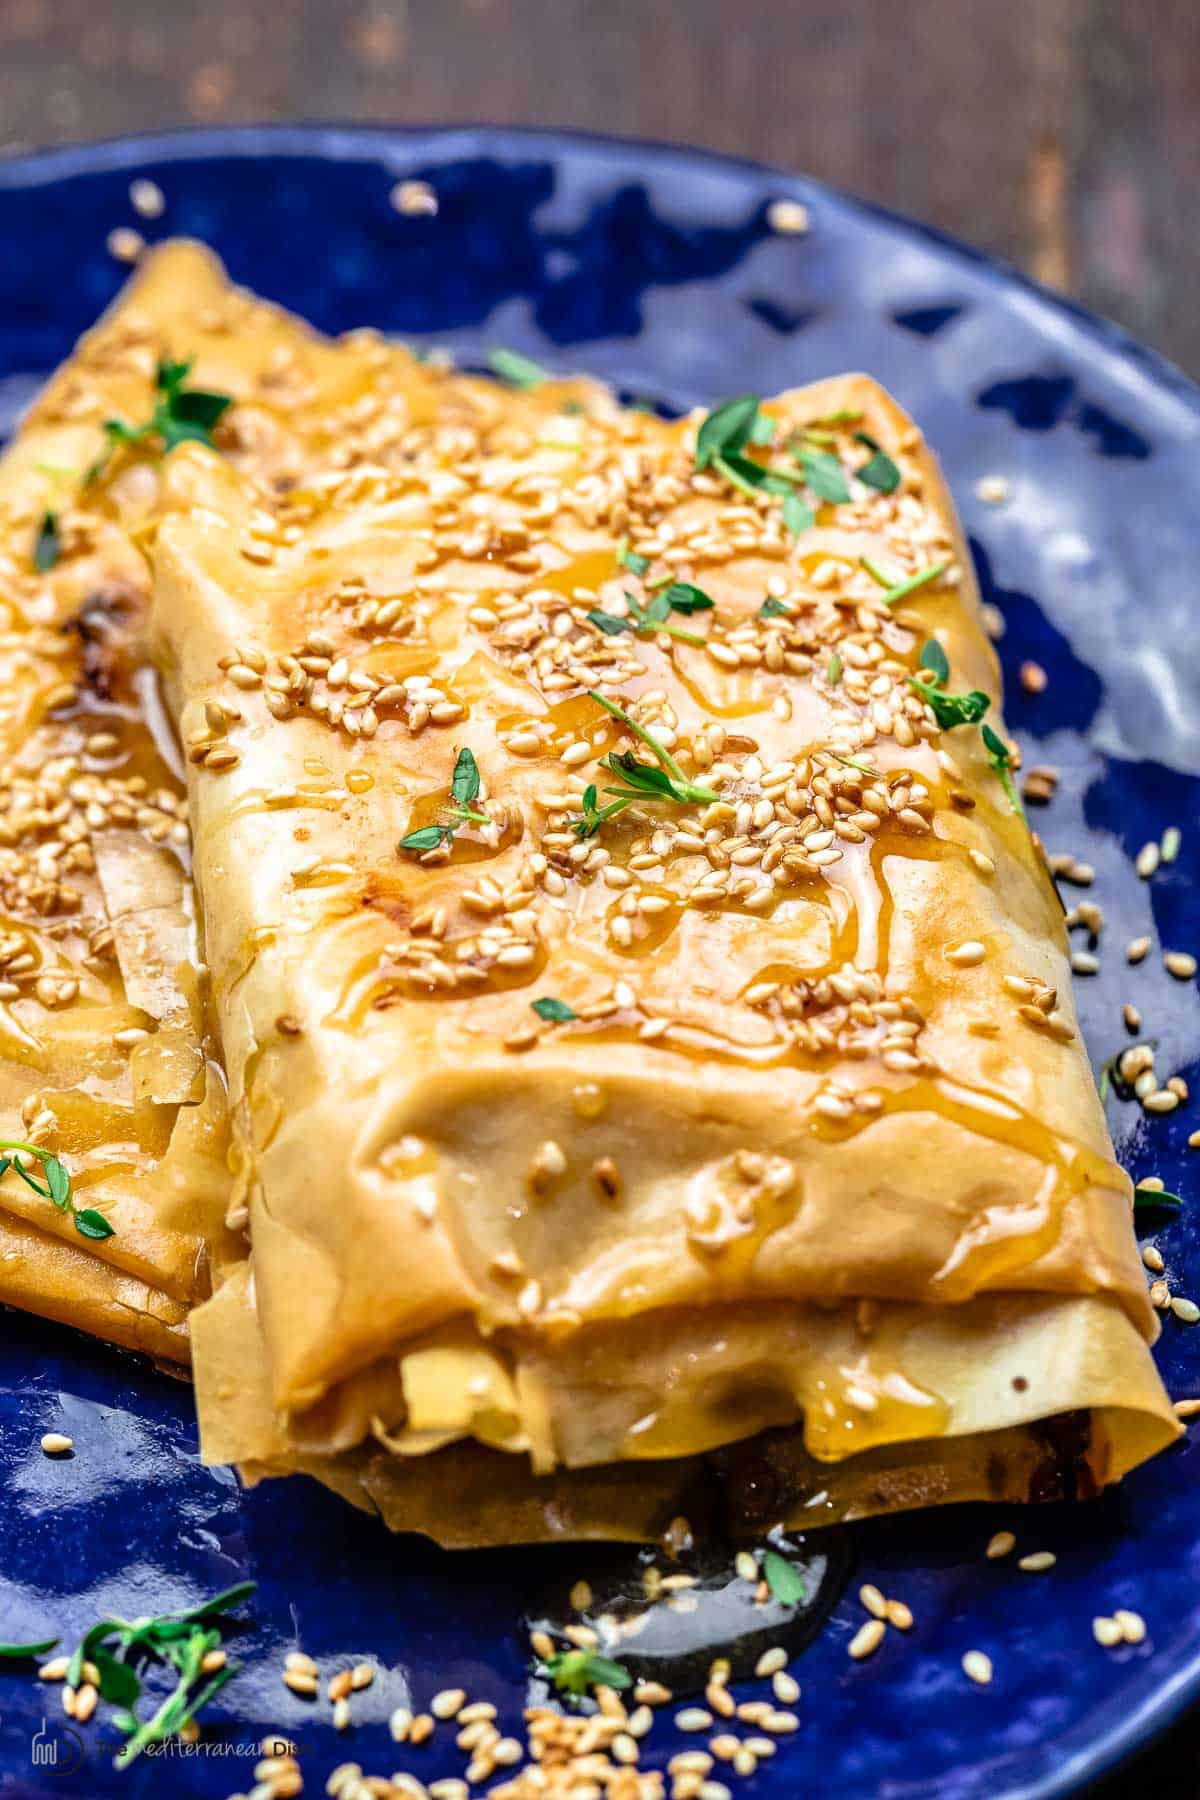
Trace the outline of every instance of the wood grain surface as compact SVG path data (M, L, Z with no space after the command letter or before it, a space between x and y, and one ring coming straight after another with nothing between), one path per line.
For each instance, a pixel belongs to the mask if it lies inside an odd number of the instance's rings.
M329 0L0 0L0 153L191 122L330 119L419 123L477 121L568 126L704 144L793 168L942 228L1009 260L1127 327L1200 377L1200 232L1196 228L1200 133L1200 0L749 0ZM1195 1800L1200 1793L1200 1713L1095 1791L1095 1800Z

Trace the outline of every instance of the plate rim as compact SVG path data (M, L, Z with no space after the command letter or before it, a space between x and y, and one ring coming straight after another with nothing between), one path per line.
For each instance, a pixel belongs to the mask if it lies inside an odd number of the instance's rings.
M1168 357L1113 321L1045 287L1004 258L896 210L870 202L813 177L749 157L683 142L554 126L492 124L482 121L390 124L384 121L300 120L171 127L25 151L0 157L0 197L13 190L41 188L92 174L115 173L147 163L198 162L217 157L253 159L315 157L326 162L387 161L386 149L411 156L456 141L490 153L539 149L546 154L583 153L600 157L637 154L683 170L699 162L733 175L779 186L779 197L813 202L924 244L954 262L982 272L1016 290L1109 357L1134 360L1143 376L1163 387L1200 420L1200 386ZM1200 1697L1200 1650L1196 1651L1107 1732L1080 1748L1051 1771L993 1789L995 1800L1064 1800L1100 1777L1110 1776L1169 1729Z

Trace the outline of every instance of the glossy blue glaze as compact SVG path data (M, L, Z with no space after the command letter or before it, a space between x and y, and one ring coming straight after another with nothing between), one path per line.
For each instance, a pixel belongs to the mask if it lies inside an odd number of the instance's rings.
M181 135L0 163L0 428L115 292L124 273L104 252L109 227L135 221L125 196L132 175L158 179L169 205L149 236L190 231L214 244L236 277L332 330L368 322L481 362L486 346L505 342L562 369L583 367L673 410L751 388L770 391L853 366L873 372L911 409L941 453L976 550L988 597L1005 612L1009 716L1030 760L1062 769L1059 798L1036 822L1050 845L1092 861L1108 921L1103 975L1079 983L1088 1042L1098 1062L1126 1041L1120 1003L1134 998L1159 1046L1159 1067L1195 1078L1200 1015L1195 986L1171 981L1156 958L1127 970L1124 941L1150 930L1165 947L1200 945L1200 706L1198 394L1181 376L1127 340L960 247L788 176L675 150L509 131L382 132L290 128ZM76 1636L105 1606L130 1614L177 1605L247 1575L260 1581L242 1674L217 1704L209 1741L247 1747L269 1727L298 1737L311 1793L347 1754L374 1772L461 1773L445 1727L432 1747L399 1755L382 1724L391 1706L453 1683L495 1701L508 1728L517 1727L527 1679L516 1619L553 1575L586 1566L583 1550L453 1556L387 1534L310 1483L273 1484L244 1497L228 1474L199 1467L188 1390L138 1361L10 1313L0 1319L0 1637ZM1100 1504L1016 1514L973 1508L873 1524L858 1533L864 1576L911 1603L917 1627L862 1665L844 1654L862 1613L850 1593L801 1667L803 1729L739 1793L760 1800L810 1793L953 1799L1060 1794L1081 1785L1200 1693L1200 1450L1193 1442L1164 1456ZM31 1767L30 1738L56 1699L21 1675L0 1673L0 1791L14 1795L222 1795L252 1785L248 1759L145 1764L118 1778L93 1748L83 1772L52 1776ZM281 1655L297 1642L319 1658L379 1657L386 1673L358 1700L350 1739L279 1685ZM1127 1167L1195 1194L1185 1139L1198 1122L1194 1105L1149 1128L1136 1108L1111 1102L1110 1117ZM1200 1291L1199 1200L1158 1234L1176 1289ZM1174 1394L1200 1393L1200 1333L1168 1321L1159 1354ZM1024 1549L1055 1548L1058 1568L1037 1579L981 1558L989 1534L1010 1523ZM1104 1653L1091 1642L1090 1619L1121 1604L1141 1610L1151 1627L1145 1646ZM1180 861L1146 886L1130 858L1172 822L1185 829ZM437 218L402 219L387 203L393 181L426 177L441 198ZM766 205L782 194L809 206L813 229L801 238L772 235ZM993 1656L995 1683L972 1688L958 1665L970 1646ZM51 1427L75 1437L74 1459L48 1463L37 1441ZM973 484L993 472L1012 481L1008 505L982 506ZM1050 671L1045 695L1024 696L1016 672L1027 656ZM681 1742L666 1725L651 1740L658 1763Z

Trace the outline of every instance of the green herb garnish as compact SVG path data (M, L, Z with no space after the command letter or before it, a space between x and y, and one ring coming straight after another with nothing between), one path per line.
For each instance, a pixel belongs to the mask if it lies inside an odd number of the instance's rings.
M939 578L946 571L948 564L944 562L931 565L908 578L896 583L870 558L864 557L859 560L865 571L886 590L883 599L885 604L891 606Z
M474 808L482 785L476 758L468 747L459 751L450 786L450 794L453 805L443 810L443 817L440 822L414 830L398 842L398 850L419 853L434 850L451 841L460 825L467 822L490 824L490 817Z
M575 1698L583 1698L591 1688L600 1685L615 1689L624 1689L632 1686L632 1675L622 1664L606 1657L589 1648L578 1648L555 1653L539 1665L539 1671L549 1677L557 1689Z
M787 1559L772 1549L767 1549L763 1554L762 1570L773 1597L781 1604L791 1606L797 1605L804 1601L808 1593L807 1583L802 1573Z
M705 638L668 622L672 608L688 613L712 607L712 600L688 584L673 584L668 588L655 593L644 608L640 607L636 597L627 590L624 595L629 611L624 617L595 608L585 615L591 623L608 635L618 635L631 631L655 635L662 632L693 645L703 646ZM671 596L678 593L684 603L680 606Z
M780 600L770 595L760 607L757 615L760 620L783 616L791 616L791 609Z
M919 658L920 666L929 671L939 685L944 684L949 680L950 670L949 662L944 649L936 639L929 639L922 647Z
M0 1661L20 1661L42 1655L54 1648L59 1639L56 1638L35 1643L24 1644L0 1643Z
M753 440L760 413L760 396L747 394L726 402L711 411L700 425L696 441L695 466L699 471L711 466L718 466L732 454L737 455Z
M23 1182L42 1198L50 1200L59 1211L70 1216L79 1235L92 1240L103 1240L114 1234L114 1228L106 1217L94 1208L77 1209L72 1194L71 1177L65 1165L56 1155L37 1146L21 1142L0 1141L0 1173L1 1179L11 1168ZM22 1155L41 1161L45 1178L45 1185L38 1181L20 1159Z
M834 504L843 504L852 500L846 474L838 458L826 451L803 445L798 454L806 483L821 500Z
M1176 1210L1184 1205L1183 1199L1169 1190L1138 1186L1134 1190L1134 1210L1149 1210L1158 1208Z
M595 690L588 690L589 697L622 723L652 751L658 766L639 761L632 751L610 753L600 764L620 779L622 785L603 790L616 797L608 804L599 807L597 786L590 784L583 795L583 813L572 822L572 828L580 838L592 837L606 821L641 799L670 800L678 804L709 804L720 798L714 791L691 782L665 747L623 709Z
M238 1670L229 1663L206 1676L201 1665L222 1643L221 1631L210 1621L240 1604L254 1592L256 1583L244 1581L191 1608L159 1616L130 1621L108 1616L91 1627L73 1653L66 1675L68 1685L79 1687L85 1660L96 1663L101 1697L119 1709L112 1719L127 1738L114 1761L117 1768L124 1769L149 1746L177 1735ZM148 1720L140 1721L133 1710L143 1691L138 1665L149 1660L164 1663L177 1671L176 1687Z
M1010 748L986 722L981 728L982 737L989 763L999 778L1013 810L1020 816L1024 818L1024 809L1012 775L1013 757Z
M631 550L628 545L628 540L623 538L619 542L616 549L617 562L639 578L645 575L650 565L650 559Z
M924 676L908 676L909 683L932 710L940 729L947 730L980 722L989 709L990 697L978 690L958 695L946 692L943 685L949 677L950 669L944 649L936 640L931 639L924 644L920 653L920 666L929 672Z
M576 1011L565 1002L553 996L543 996L531 1002L532 1010L544 1021L555 1023L575 1022L579 1016Z
M496 375L514 387L527 390L535 388L552 378L550 372L534 360L514 350L499 347L489 352L488 359L490 367Z
M815 522L815 516L812 510L798 494L788 493L783 497L782 512L783 523L789 531L798 536L810 529Z
M191 360L159 362L156 374L156 403L150 419L136 427L118 419L104 421L104 430L110 441L108 448L86 473L85 485L90 484L104 472L114 448L120 445L135 446L153 437L159 437L164 456L183 442L197 442L214 449L213 430L233 402L232 396L201 389L188 389L184 384L192 366Z
M834 651L830 656L827 667L826 676L828 685L832 688L837 686L840 682L843 670L842 658L838 652Z
M36 570L41 573L47 573L55 567L61 554L61 542L58 531L57 516L53 511L47 510L44 514L33 548L32 559Z
M893 492L900 484L901 476L899 468L874 439L865 432L855 432L856 440L874 452L865 464L855 471L857 478L866 485L886 494Z

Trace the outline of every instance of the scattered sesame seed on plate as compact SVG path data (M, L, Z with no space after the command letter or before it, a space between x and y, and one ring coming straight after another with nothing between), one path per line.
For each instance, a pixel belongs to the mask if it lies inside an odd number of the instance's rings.
M1151 947L1151 939L1147 936L1142 936L1130 941L1126 949L1126 959L1131 964L1138 964L1145 958Z
M979 1650L969 1650L962 1656L962 1669L971 1681L979 1685L988 1685L993 1679L993 1664L987 1654Z
M165 209L165 198L162 190L158 184L147 178L138 178L131 183L129 191L130 202L136 212L143 218L154 219L161 217Z
M1055 1553L1048 1551L1042 1551L1029 1554L1019 1559L1018 1567L1024 1571L1032 1573L1045 1572L1055 1566L1057 1559Z
M1135 869L1138 876L1144 880L1149 880L1157 870L1160 862L1160 851L1157 842L1148 842L1140 850L1135 860Z
M1115 1618L1107 1616L1099 1616L1093 1619L1092 1626L1093 1637L1098 1644L1106 1648L1114 1647L1123 1641L1122 1628Z
M884 1638L886 1627L882 1619L872 1617L862 1625L848 1644L848 1654L852 1659L859 1660L867 1658L877 1650Z
M145 247L145 241L140 232L131 227L118 227L110 231L106 240L106 246L110 255L117 261L132 263L136 261Z
M1195 976L1197 969L1197 958L1189 953L1176 951L1166 951L1163 957L1164 966L1169 973L1178 980L1190 980Z
M40 1441L40 1448L47 1456L56 1457L65 1456L73 1451L73 1440L70 1436L56 1432L50 1432L43 1435Z
M977 499L984 504L997 505L1005 503L1010 497L1011 489L1007 478L999 474L991 474L980 478L975 485L974 491Z
M435 191L429 183L416 179L407 179L394 184L389 195L389 201L394 210L405 216L432 216L438 213L438 199Z
M1171 1299L1171 1311L1182 1323L1193 1324L1200 1322L1200 1305L1191 1299L1183 1296L1177 1296Z
M1001 1530L994 1534L988 1543L985 1554L988 1559L994 1560L1008 1556L1015 1547L1016 1541L1015 1536L1011 1531Z
M792 199L782 198L771 202L767 210L767 222L771 230L781 235L803 235L810 229L810 215L806 206Z

